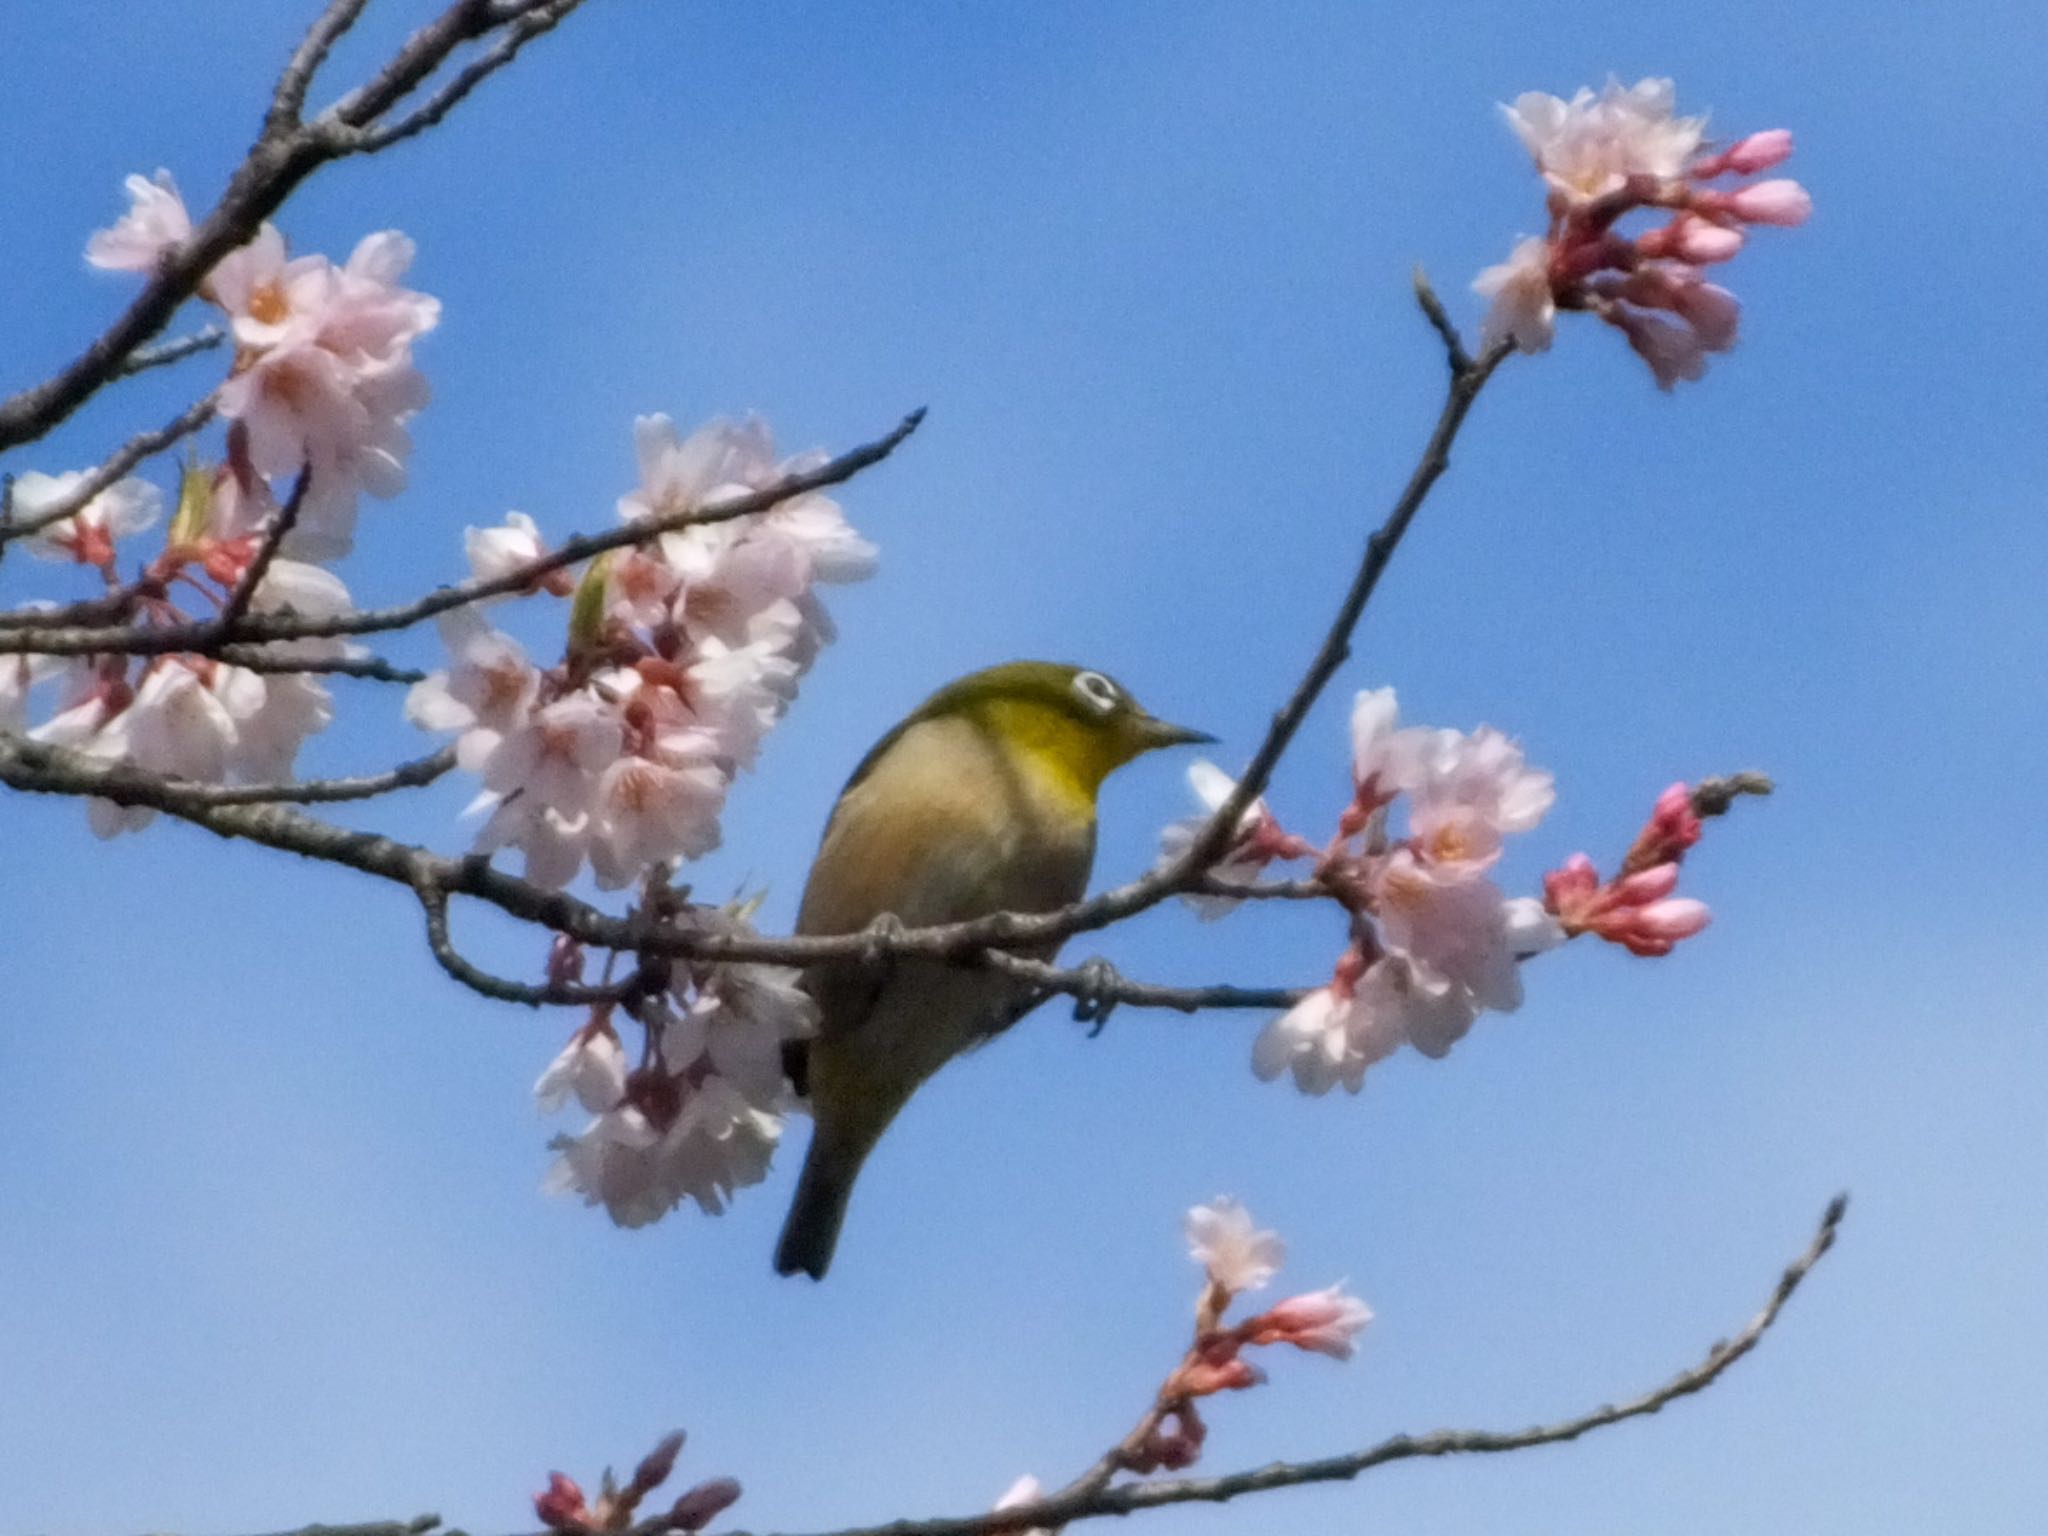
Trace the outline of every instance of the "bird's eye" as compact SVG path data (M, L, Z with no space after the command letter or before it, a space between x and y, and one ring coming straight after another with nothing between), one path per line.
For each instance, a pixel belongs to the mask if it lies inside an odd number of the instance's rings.
M1120 696L1116 685L1099 672L1083 671L1076 674L1072 685L1077 695L1096 713L1107 714L1117 706Z

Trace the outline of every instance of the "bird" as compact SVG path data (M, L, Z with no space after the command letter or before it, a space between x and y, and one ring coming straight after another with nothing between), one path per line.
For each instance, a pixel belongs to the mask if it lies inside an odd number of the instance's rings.
M914 928L970 919L998 911L1043 912L1067 905L1084 895L1093 863L1098 789L1110 772L1151 750L1216 738L1151 716L1106 672L1071 664L1018 660L976 671L941 688L879 740L855 769L831 812L800 903L797 934L844 936L889 920ZM819 1009L815 1033L792 1052L791 1079L809 1098L814 1132L775 1255L777 1273L823 1279L831 1262L853 1185L874 1145L919 1086L950 1059L1008 1027L1029 984L994 970L907 956L876 964L865 957L813 965L802 980ZM1058 948L1055 940L1034 950L1046 959Z

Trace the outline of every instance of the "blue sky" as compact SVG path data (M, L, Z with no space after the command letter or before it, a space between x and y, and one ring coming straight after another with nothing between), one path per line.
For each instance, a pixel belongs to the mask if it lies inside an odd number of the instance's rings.
M2048 717L2041 366L2048 326L2026 276L2043 239L2040 8L1549 5L691 6L597 2L425 140L318 176L281 221L298 247L334 251L393 224L420 241L414 281L445 301L409 495L367 512L347 576L363 601L389 601L460 571L460 529L522 507L552 533L605 524L632 476L631 415L765 411L790 447L851 445L925 403L928 426L844 500L884 556L875 582L832 595L842 634L738 795L701 890L765 883L785 924L831 795L868 741L940 680L1018 654L1085 659L1243 756L1292 679L1433 414L1442 361L1406 296L1418 260L1471 323L1466 281L1541 219L1538 189L1491 104L1523 90L1665 73L1725 131L1792 126L1813 224L1761 235L1733 270L1746 336L1702 384L1662 397L1612 333L1584 322L1499 377L1274 794L1291 820L1319 826L1342 797L1348 692L1392 681L1413 719L1509 729L1558 777L1561 802L1510 871L1521 882L1580 846L1610 858L1669 780L1761 766L1783 787L1714 829L1687 872L1717 924L1663 963L1580 946L1532 967L1529 1002L1434 1064L1410 1055L1375 1070L1363 1097L1308 1101L1247 1071L1256 1018L1122 1015L1095 1041L1051 1011L934 1081L876 1154L828 1284L779 1283L767 1267L794 1160L719 1221L685 1215L635 1234L537 1193L548 1132L527 1092L571 1022L493 1006L444 982L395 892L167 826L103 847L70 804L0 801L0 909L11 939L0 1001L0 1531L237 1533L435 1508L475 1531L519 1529L550 1466L588 1476L686 1425L685 1474L739 1476L749 1528L790 1530L983 1507L1020 1472L1063 1478L1123 1431L1181 1345L1194 1286L1177 1227L1187 1204L1229 1190L1288 1237L1303 1287L1347 1276L1380 1314L1356 1362L1293 1359L1210 1415L1213 1471L1449 1424L1516 1427L1644 1388L1744 1321L1835 1189L1855 1194L1845 1239L1763 1349L1704 1397L1570 1448L1385 1470L1356 1487L1148 1517L1158 1536L1306 1523L1432 1532L2033 1531L2045 1496L2048 1204L2042 1193L2048 850L2035 780ZM70 355L124 294L78 256L130 171L171 166L196 204L219 192L308 6L82 0L0 13L0 78L18 151L0 160L0 357L10 389ZM1338 936L1318 914L1258 912L1213 929L1163 910L1103 942L1127 971L1169 979L1314 980ZM79 467L203 388L206 363L128 383L11 467ZM1107 792L1098 878L1133 873L1184 799L1177 763L1137 765ZM418 748L389 693L363 686L306 768L349 772ZM382 0L332 67L352 79L428 8ZM458 848L452 784L379 811L402 834ZM501 969L532 965L530 937L465 911L463 941Z

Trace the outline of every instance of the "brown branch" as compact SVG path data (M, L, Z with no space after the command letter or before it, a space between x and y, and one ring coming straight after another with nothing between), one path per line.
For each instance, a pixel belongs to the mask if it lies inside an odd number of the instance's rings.
M369 0L333 0L308 29L278 79L265 126L266 133L282 133L297 126L312 79L336 42L352 27L366 7Z
M295 527L312 479L311 465L302 468L286 501L269 527L250 562L219 612L208 623L218 637L216 646L231 637L243 619L285 540Z
M435 125L488 76L511 62L530 41L555 27L581 4L584 0L548 0L518 14L489 48L462 68L424 104L401 120L374 130L357 130L347 142L353 152L375 152Z
M451 978L491 999L536 1007L547 1005L584 1006L629 1000L653 990L657 985L651 972L641 968L620 982L595 985L575 983L532 984L505 979L481 969L461 955L452 942L448 922L448 897L446 892L429 885L415 888L424 915L429 946L436 961Z
M1568 1442L1610 1426L1649 1415L1711 1386L1736 1362L1755 1349L1818 1262L1833 1246L1849 1197L1839 1194L1827 1207L1807 1248L1784 1270L1764 1305L1733 1338L1716 1342L1698 1364L1677 1373L1657 1387L1618 1404L1606 1404L1563 1420L1514 1431L1445 1429L1423 1434L1399 1434L1359 1450L1313 1460L1273 1463L1218 1476L1173 1478L1109 1486L1092 1475L1101 1463L1060 1492L1032 1503L967 1516L896 1520L885 1524L842 1528L819 1536L1000 1536L1027 1528L1055 1529L1074 1522L1196 1502L1220 1503L1285 1488L1351 1481L1382 1465L1425 1458L1497 1454ZM349 1526L311 1526L277 1536L424 1536L438 1521L426 1515L412 1522L383 1522ZM627 1536L651 1536L667 1527L651 1521Z
M156 368L170 365L219 346L227 338L226 328L210 325L194 333L133 352L117 370L117 377L127 377Z
M217 398L210 394L187 409L162 428L136 435L87 476L72 493L34 517L0 523L0 552L12 541L38 532L75 513L142 462L204 427L217 411Z
M345 637L405 629L443 612L527 588L548 573L667 532L761 513L797 496L843 482L888 457L918 426L926 413L920 407L881 438L851 450L814 469L786 477L771 487L706 508L684 511L569 539L546 555L492 578L468 580L438 589L409 604L324 618L287 614L246 616L227 633L213 620L174 625L109 628L35 628L35 633L0 632L0 654L118 654L213 653L226 643Z
M1277 715L1234 789L1202 833L1162 875L1172 886L1208 869L1226 852L1244 812L1256 801L1324 687L1350 655L1351 637L1380 579L1434 484L1449 467L1450 450L1473 402L1513 347L1504 339L1475 361L1470 359L1428 281L1418 267L1413 280L1418 305L1445 343L1449 371L1447 394L1432 433L1406 486L1381 526L1369 537L1359 566L1331 624L1296 689Z
M276 803L301 804L350 802L373 798L402 789L422 787L438 780L455 767L455 752L452 745L425 757L409 760L379 774L256 785L181 784L181 789L193 805L230 806Z
M337 675L367 680L406 685L422 682L428 674L423 669L400 667L380 657L366 655L320 656L310 657L246 646L231 646L220 649L218 659L254 672L270 674Z
M1029 1527L1054 1529L1072 1522L1192 1502L1216 1503L1283 1488L1352 1480L1381 1465L1420 1458L1509 1452L1570 1441L1605 1427L1658 1412L1675 1401L1706 1389L1759 1343L1808 1274L1832 1246L1848 1201L1845 1194L1830 1202L1808 1247L1782 1274L1764 1306L1737 1335L1712 1346L1700 1363L1675 1375L1656 1388L1619 1404L1607 1404L1561 1421L1515 1431L1441 1430L1421 1435L1401 1434L1357 1451L1309 1461L1279 1462L1224 1475L1128 1483L1112 1487L1083 1487L1029 1504L962 1517L899 1521L832 1532L829 1536L988 1536Z
M68 417L126 366L135 352L163 329L224 255L247 242L305 178L325 163L374 147L357 143L359 135L431 77L460 46L517 23L539 8L536 4L494 5L481 0L458 0L412 35L370 80L350 92L312 123L299 123L296 114L312 75L333 42L363 8L357 0L335 0L313 24L286 65L262 131L212 210L196 223L189 237L168 253L127 308L71 362L49 378L0 402L0 450L38 439Z

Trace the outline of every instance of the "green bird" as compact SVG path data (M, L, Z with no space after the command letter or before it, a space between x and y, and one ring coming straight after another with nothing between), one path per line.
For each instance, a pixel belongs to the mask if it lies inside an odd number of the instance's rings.
M1083 896L1093 863L1098 788L1111 771L1149 750L1215 738L1150 716L1107 674L1073 665L1021 660L979 671L943 687L880 740L858 765L833 809L804 893L796 932L808 935L853 934L889 914L911 927L949 923L1001 911L1054 910ZM815 1131L776 1254L777 1272L824 1278L856 1178L875 1143L917 1088L947 1061L1004 1028L1028 986L996 971L904 957L885 968L844 961L812 967L804 981L819 1006L819 1029L792 1064L810 1099Z

